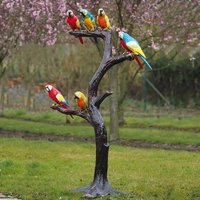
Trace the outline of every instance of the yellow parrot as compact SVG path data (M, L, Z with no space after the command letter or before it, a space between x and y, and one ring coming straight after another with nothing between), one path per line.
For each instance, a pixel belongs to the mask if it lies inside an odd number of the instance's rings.
M81 9L80 12L82 15L82 21L83 25L88 29L86 30L93 31L96 29L95 19L93 15L88 11L85 9Z
M97 21L98 25L103 29L106 30L110 29L110 24L108 16L106 15L104 10L101 8L98 10Z
M74 95L76 96L74 97L76 100L76 102L78 106L81 110L86 110L87 104L87 99L85 95L83 93L79 91L77 91L77 93L76 91Z

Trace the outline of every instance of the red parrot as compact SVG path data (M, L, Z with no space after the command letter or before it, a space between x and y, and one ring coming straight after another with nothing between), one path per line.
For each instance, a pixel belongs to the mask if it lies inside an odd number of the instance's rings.
M120 43L128 52L132 53L132 52L127 46L123 39L120 38ZM143 69L143 65L138 56L136 54L134 57L137 62L142 69Z
M66 101L61 93L61 92L51 85L46 85L45 88L48 93L49 97L58 104L67 109L69 108L69 105L67 101Z
M67 13L66 22L69 24L73 31L76 30L80 30L81 26L80 27L80 23L78 19L74 14L72 10L68 10ZM79 37L79 39L81 43L82 44L83 44L83 40L82 37Z

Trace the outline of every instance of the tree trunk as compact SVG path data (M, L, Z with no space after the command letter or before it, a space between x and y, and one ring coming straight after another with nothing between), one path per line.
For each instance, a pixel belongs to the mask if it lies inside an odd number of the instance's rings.
M27 111L30 111L31 109L31 100L32 90L30 82L26 82L25 85L26 83L25 87L26 85L26 90L25 103L25 107Z
M109 145L107 142L107 132L105 126L104 121L99 111L99 108L101 104L106 98L113 93L107 91L99 96L98 92L98 87L103 77L109 69L113 66L126 60L132 60L133 56L129 54L128 55L124 55L112 57L111 31L97 31L91 32L83 31L79 32L69 32L76 37L98 37L104 40L104 51L102 60L98 68L94 74L89 84L88 93L88 103L86 111L82 112L77 110L68 110L60 106L53 105L51 108L57 110L62 113L68 115L75 115L83 118L89 122L93 127L95 132L96 150L96 160L95 164L94 177L92 183L88 186L78 189L74 190L78 192L83 192L86 194L83 196L93 198L98 196L102 196L109 195L114 193L118 193L123 194L112 188L108 182L107 174L108 170L108 159ZM117 95L115 99L117 103ZM118 118L116 121L118 122ZM117 84L114 85L117 86Z
M110 69L110 89L113 93L113 94L110 98L110 132L110 141L113 141L118 139L119 137L119 131L118 114L118 69L117 67Z
M94 197L108 195L118 192L116 190L112 188L108 182L107 174L108 168L108 159L109 145L107 142L107 132L105 126L104 121L99 111L93 104L88 107L88 111L91 118L91 122L93 125L95 133L96 145L96 158L94 176L92 183L88 186L78 189L76 191L85 193L84 197Z
M6 82L5 77L4 75L0 80L0 115L3 115L4 111L5 99L4 100L5 94L5 85L6 87L5 80Z
M118 109L118 113L119 119L118 120L119 126L122 126L126 124L124 117L124 111L122 103L121 105L119 105Z

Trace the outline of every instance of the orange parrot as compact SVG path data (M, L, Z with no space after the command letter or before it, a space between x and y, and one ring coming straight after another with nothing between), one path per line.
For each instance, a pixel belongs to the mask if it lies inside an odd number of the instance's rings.
M104 30L106 30L110 29L111 26L110 25L109 19L107 15L106 15L104 10L101 8L98 10L97 21L98 25Z
M78 106L81 110L86 110L87 104L87 99L83 93L79 91L77 91L77 93L76 91L74 95L76 96L74 97L76 100L76 102Z

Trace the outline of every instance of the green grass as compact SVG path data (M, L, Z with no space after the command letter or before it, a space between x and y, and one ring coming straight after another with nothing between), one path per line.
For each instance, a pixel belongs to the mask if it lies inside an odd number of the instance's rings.
M193 129L200 129L200 117L198 116L188 116L170 115L163 115L158 117L156 116L137 116L137 113L133 114L133 116L127 116L125 119L126 124L125 127L142 127L140 128L152 126L160 128L169 128L184 129L188 130ZM29 113L22 109L6 109L5 113L4 111L4 116L8 118L15 118L25 120L27 120L51 123L58 124L64 124L66 120L66 116L56 111L51 110L48 112ZM68 115L67 118L73 124L86 124L88 123L84 120L76 116L74 120L72 120ZM109 122L109 118L108 116L104 116L105 122L107 125Z
M19 196L24 200L47 200L66 199L73 200L81 198L81 194L70 192L75 188L87 185L91 182L93 177L95 148L93 144L89 143L61 142L35 141L26 141L22 139L14 139L0 138L0 191L12 195ZM184 200L199 199L200 195L200 179L199 175L200 163L200 153L178 151L152 150L137 149L113 145L110 149L109 158L109 170L108 174L110 182L114 188L136 195L136 200L144 200L158 199L156 200L171 199ZM105 199L130 199L127 197L102 198Z
M4 116L8 118L12 118L26 120L37 121L51 123L60 124L64 124L66 120L66 116L56 111L51 110L48 112L37 112L35 113L27 112L23 109L15 109L17 110L6 109L5 113L4 111ZM72 119L68 116L67 118L72 122L76 120L77 121L79 122L84 121L76 116L75 120L70 120Z
M17 131L27 132L36 133L49 134L66 135L70 135L85 136L89 137L93 136L92 133L92 127L84 125L74 126L76 125L57 125L38 122L26 121L22 120L10 119L4 118L0 118L0 130Z
M159 130L151 128L140 129L136 128L120 128L120 137L121 139L134 140L141 140L150 142L163 143L173 144L177 144L190 145L188 144L196 145L200 145L200 134L195 133L187 131L183 131L163 130Z
M182 117L166 116L162 116L160 117L127 117L126 120L127 126L135 126L139 127L141 126L146 127L151 126L167 128L184 128L188 129L192 128L195 129L200 128L200 117L198 116Z
M29 132L37 134L41 133L42 134L71 135L85 137L94 137L94 132L92 127L88 125L76 124L78 125L72 124L73 125L67 124L63 125L37 122L26 121L22 120L10 119L4 118L0 118L0 130L17 131L25 132ZM128 140L141 140L151 142L165 143L174 144L187 144L200 145L200 134L187 131L161 130L163 129L145 128L141 129L137 128L132 128L120 127L120 138Z

